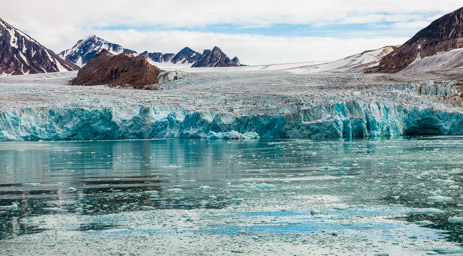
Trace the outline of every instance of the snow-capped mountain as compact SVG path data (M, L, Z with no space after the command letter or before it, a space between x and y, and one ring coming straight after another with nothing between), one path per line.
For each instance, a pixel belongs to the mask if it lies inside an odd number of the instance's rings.
M382 72L393 73L404 70L413 71L419 71L442 70L452 68L463 67L463 60L460 53L463 47L463 8L461 8L436 20L428 26L420 31L404 44L389 54L382 58L380 63L377 67L367 70L370 72Z
M125 48L120 45L111 43L94 35L79 41L70 49L61 52L60 56L66 60L71 62L81 67L88 63L89 60L91 59L104 49L114 54L127 53L136 54L136 51L131 50Z
M201 54L200 53L195 51L188 47L185 47L180 51L172 58L171 62L175 64L180 63L178 64L195 63L201 58Z
M2 19L0 19L0 74L16 75L55 72L70 71L80 69L75 65L62 59L52 51L43 46L37 41L21 31L12 26Z
M127 49L118 44L111 43L103 39L96 36L91 36L86 39L80 40L71 48L60 53L60 56L69 61L81 67L85 65L93 57L104 49L114 54L127 53L135 55L145 55L151 63L163 67L217 67L221 67L240 66L239 58L235 57L231 60L217 46L212 50L204 50L203 54L186 47L181 50L176 54L172 53L151 52L145 51L139 54L135 51Z

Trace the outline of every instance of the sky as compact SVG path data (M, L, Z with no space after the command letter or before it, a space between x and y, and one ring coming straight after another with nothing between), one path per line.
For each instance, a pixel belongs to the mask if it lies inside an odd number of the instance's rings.
M229 57L238 56L243 64L251 65L281 63L320 61L338 59L370 49L374 49L389 45L400 45L434 20L463 6L462 0L319 0L265 0L130 0L78 0L21 0L19 1L3 1L1 11L1 17L17 28L27 33L47 47L57 52L70 48L79 40L90 35L96 35L109 41L140 52L147 50L151 52L177 52L186 46L200 52L218 45Z

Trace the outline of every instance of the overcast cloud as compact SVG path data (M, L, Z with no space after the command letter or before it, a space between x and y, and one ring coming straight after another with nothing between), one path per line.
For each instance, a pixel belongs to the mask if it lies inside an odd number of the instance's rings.
M79 39L89 35L94 34L137 51L147 50L151 51L176 52L184 46L189 46L198 51L218 45L228 54L239 56L243 63L256 64L336 59L364 50L403 43L406 39L438 17L463 6L462 1L452 0L433 1L429 0L393 0L385 1L363 0L331 0L315 1L307 0L263 1L241 0L228 1L212 0L155 0L108 1L88 0L22 0L2 2L1 17L16 27L28 33L46 46L57 52L70 47ZM272 27L286 24L284 31L273 32ZM220 25L227 26L226 30L221 31Z

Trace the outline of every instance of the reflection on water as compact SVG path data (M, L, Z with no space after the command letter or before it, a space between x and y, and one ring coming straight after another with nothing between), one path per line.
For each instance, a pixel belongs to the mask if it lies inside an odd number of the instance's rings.
M421 138L344 141L311 141L307 140L251 141L165 140L78 142L16 142L0 143L0 241L14 241L20 237L52 231L77 232L88 235L95 232L110 232L105 235L127 235L138 236L142 234L196 233L208 236L226 236L225 240L236 235L257 235L269 232L274 235L310 233L326 230L344 233L353 232L368 233L372 224L355 221L360 216L365 219L383 216L428 224L420 226L450 230L449 240L463 242L460 223L449 224L448 218L458 216L462 207L463 137L426 137ZM407 213L409 208L429 208L439 212L435 214L422 213L397 216L397 211ZM375 229L391 232L403 227L398 224L375 223ZM182 225L173 220L177 213L187 215ZM48 218L53 216L65 222L55 223ZM435 240L442 237L430 234L426 239ZM152 214L139 219L133 217L144 213ZM189 216L193 211L197 216ZM198 223L198 218L205 223Z

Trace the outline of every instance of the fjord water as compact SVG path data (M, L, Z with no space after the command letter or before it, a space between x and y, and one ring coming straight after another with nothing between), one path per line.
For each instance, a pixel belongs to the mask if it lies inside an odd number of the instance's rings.
M263 255L371 255L385 253L392 255L425 255L429 253L461 253L463 211L463 137L417 137L407 138L364 140L277 140L217 141L192 139L66 142L0 142L0 255L88 255L226 255L230 254Z

